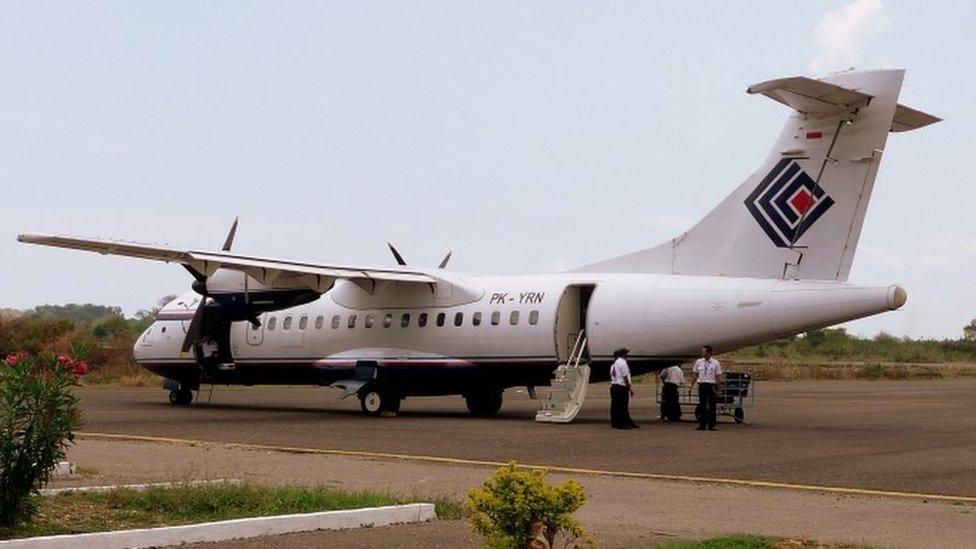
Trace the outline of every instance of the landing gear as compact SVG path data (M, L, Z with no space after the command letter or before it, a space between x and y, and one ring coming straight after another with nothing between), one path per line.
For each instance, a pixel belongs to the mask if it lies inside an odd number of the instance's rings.
M375 385L364 388L359 395L361 408L364 413L370 416L380 416L385 412L394 414L398 412L401 404L401 398L397 395L386 389Z
M492 415L498 412L502 406L503 394L502 390L493 391L489 390L475 393L471 393L464 395L468 410L472 414L476 416L484 417Z
M193 394L191 390L187 389L170 390L169 396L169 400L173 405L184 406L191 404L193 399Z

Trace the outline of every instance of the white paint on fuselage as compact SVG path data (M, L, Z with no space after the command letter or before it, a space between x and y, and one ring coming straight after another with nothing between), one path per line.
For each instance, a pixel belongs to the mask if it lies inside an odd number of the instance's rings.
M518 276L483 276L451 274L477 293L466 293L466 300L480 293L476 300L452 305L437 305L412 295L403 307L369 308L368 295L362 303L365 308L354 308L337 303L331 292L352 291L352 285L339 286L312 303L262 315L260 333L247 334L252 328L248 322L234 322L231 332L231 351L236 361L295 360L416 359L421 357L481 361L550 357L556 362L555 324L559 299L566 287L575 284L596 286L589 303L586 327L591 357L607 357L618 347L629 347L634 357L695 357L702 344L710 344L721 352L898 308L904 302L904 292L895 286L867 287L835 282L786 281L771 279L663 275L574 273ZM158 321L135 346L136 361L180 359L181 337L163 337L162 327L184 333L183 321ZM186 309L175 301L163 311ZM427 326L418 326L420 314L427 313ZM475 313L481 314L480 326L472 324ZM349 328L349 316L356 315L355 328ZM529 323L534 310L539 313L536 324ZM445 314L443 326L437 326L437 316ZM373 327L366 328L366 316L372 316ZM455 326L455 315L462 314L461 326ZM510 322L513 311L518 313L518 323ZM404 313L410 315L406 326L401 325ZM500 317L497 325L491 322L496 311ZM289 330L283 329L287 317L291 318ZM333 318L339 316L339 325L333 329ZM302 318L307 317L305 328L301 330ZM390 315L389 327L383 322Z

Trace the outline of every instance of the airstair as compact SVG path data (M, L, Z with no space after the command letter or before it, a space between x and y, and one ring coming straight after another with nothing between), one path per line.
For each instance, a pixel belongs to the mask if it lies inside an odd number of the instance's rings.
M554 374L550 389L548 398L542 409L538 411L535 418L538 422L561 423L569 423L574 419L582 407L590 377L590 366L584 359L587 341L584 331L580 330L568 361L559 365Z

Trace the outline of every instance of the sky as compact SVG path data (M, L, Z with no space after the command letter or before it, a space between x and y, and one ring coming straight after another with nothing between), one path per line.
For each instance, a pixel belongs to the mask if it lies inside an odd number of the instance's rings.
M487 273L555 272L651 246L685 231L761 165L789 113L784 106L744 91L752 83L785 76L819 76L846 68L907 68L901 102L946 118L934 127L890 136L849 281L866 284L903 284L910 300L902 310L848 324L848 330L864 336L957 337L976 312L976 225L970 212L976 201L973 168L963 162L975 117L976 2L851 2L377 2L4 2L0 8L0 256L5 259L0 285L0 307L28 308L43 303L91 302L121 306L127 314L152 306L161 295L186 292L192 280L180 266L17 244L16 234L29 231L118 238L201 248L219 247L234 216L242 218L234 250L259 255L364 264L391 264L386 242L393 241L412 264L435 265L450 248L453 269Z

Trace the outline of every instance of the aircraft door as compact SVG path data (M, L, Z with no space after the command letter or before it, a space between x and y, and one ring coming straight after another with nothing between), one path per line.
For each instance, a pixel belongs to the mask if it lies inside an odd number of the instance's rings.
M572 352L580 333L586 327L586 315L590 297L594 289L594 285L572 285L567 287L560 298L556 312L555 335L556 354L560 362L570 361ZM583 349L584 358L589 354Z
M254 326L253 324L247 323L246 332L246 339L248 344L254 346L258 346L263 343L264 327L264 318L266 315L261 315L259 326Z

